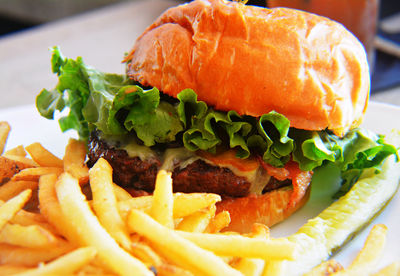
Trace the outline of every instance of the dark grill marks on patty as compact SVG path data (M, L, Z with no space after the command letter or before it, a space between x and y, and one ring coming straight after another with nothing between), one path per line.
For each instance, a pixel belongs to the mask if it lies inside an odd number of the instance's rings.
M97 132L92 132L89 140L88 149L88 157L87 166L92 167L99 158L104 158L109 162L113 169L113 176L114 182L123 187L145 191L150 193L154 190L156 175L162 164L161 158L150 158L142 161L139 157L130 157L126 151L122 149L118 149L110 145L99 137ZM235 175L229 168L216 166L210 164L200 159L199 159L181 169L178 163L172 174L174 192L183 192L187 193L196 192L207 192L229 197L243 197L248 195L250 190L251 184L245 177ZM262 193L284 186L291 185L290 180L286 181L279 181L272 177L264 189Z

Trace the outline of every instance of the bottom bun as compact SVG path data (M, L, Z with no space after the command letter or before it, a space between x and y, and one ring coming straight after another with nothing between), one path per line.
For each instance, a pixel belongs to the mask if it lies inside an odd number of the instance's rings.
M250 232L252 229L253 223L260 223L271 226L287 218L305 204L308 200L310 193L310 189L309 187L304 197L293 207L287 207L293 190L287 186L283 188L271 191L262 195L257 195L253 194L246 197L225 199L218 203L217 204L217 213L225 210L229 212L231 217L231 222L227 228L224 228L224 231L234 231L242 233Z

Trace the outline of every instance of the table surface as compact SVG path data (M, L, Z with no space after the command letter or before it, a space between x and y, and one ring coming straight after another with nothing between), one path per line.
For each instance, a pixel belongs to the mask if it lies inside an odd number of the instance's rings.
M106 72L124 73L124 66L121 61L125 52L131 48L135 40L152 21L170 6L175 5L180 2L161 0L151 0L147 1L124 2L47 24L0 38L0 109L10 108L21 105L33 104L36 96L42 88L53 88L57 81L50 69L50 58L49 47L59 45L65 56L72 57L82 56L87 64ZM372 100L400 106L400 86L389 90L371 95Z

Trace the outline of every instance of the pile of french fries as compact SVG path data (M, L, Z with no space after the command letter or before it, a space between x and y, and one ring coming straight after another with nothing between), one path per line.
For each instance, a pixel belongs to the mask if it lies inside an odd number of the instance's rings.
M386 242L386 237L387 227L381 223L373 226L365 242L363 247L349 266L345 268L339 263L333 259L328 260L313 268L314 269L305 275L306 276L333 275L338 276L366 275L381 276L400 276L400 262L398 261L388 265L375 273L376 267L381 256Z
M127 191L113 183L111 166L102 158L89 170L85 164L86 148L84 143L73 139L69 140L63 159L58 158L37 142L25 147L19 146L3 153L10 128L6 122L0 122L0 275L264 275L264 269L271 261L296 259L297 245L284 238L271 238L267 226L254 224L252 233L243 234L222 231L230 222L229 212L216 213L216 203L221 200L219 195L207 193L173 193L171 173L161 170L157 176L155 190L152 196L132 197ZM386 228L381 225L374 227L364 247L352 265L347 270L331 259L315 268L309 275L329 275L333 274L358 275L373 268L382 246ZM381 270L380 275L399 275L399 263L395 263Z

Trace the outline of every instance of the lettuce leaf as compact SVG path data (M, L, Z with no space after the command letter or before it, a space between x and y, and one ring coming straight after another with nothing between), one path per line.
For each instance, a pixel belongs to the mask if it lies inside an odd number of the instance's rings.
M205 150L214 153L216 152L216 147L221 144L224 140L228 140L229 147L237 149L236 157L243 158L248 158L250 155L250 151L246 143L245 138L251 131L252 125L246 121L236 111L219 112L207 107L207 103L197 100L197 95L192 89L185 89L179 93L177 97L179 101L178 107L178 111L180 118L187 130L183 134L183 142L185 147L192 151L199 150Z
M65 131L69 129L73 129L77 130L80 137L89 137L88 124L81 111L85 105L90 93L88 83L84 81L82 72L80 72L79 68L82 63L82 59L73 60L64 58L58 48L56 47L52 49L52 71L58 75L59 81L55 89L49 91L45 89L43 89L36 99L36 104L41 115L47 118L53 118L55 110L62 111L67 106L70 108L69 115L61 118L59 122L61 130Z
M83 140L88 139L90 131L96 128L106 134L119 135L134 131L147 147L159 143L174 141L177 133L183 130L177 111L170 103L160 103L159 91L155 88L144 90L133 81L122 75L103 73L89 66L85 65L79 56L76 60L64 58L59 49L55 46L52 50L52 70L59 76L59 81L55 89L49 91L44 88L37 97L36 102L39 113L46 118L52 119L56 110L62 111L65 107L69 107L69 114L61 118L59 122L62 132L74 128Z
M56 111L61 111L65 108L69 107L69 114L59 119L61 130L75 129L83 140L87 140L91 130L97 129L108 135L119 135L132 134L146 146L152 146L177 141L191 151L202 150L215 153L218 148L235 149L237 158L247 158L253 154L260 155L265 162L276 167L283 167L292 158L302 170L309 171L333 163L342 173L343 184L341 192L347 192L365 169L374 169L378 173L383 160L388 156L397 153L396 147L386 143L384 138L363 129L355 129L348 132L345 137L340 138L327 131L309 131L292 128L288 119L274 110L259 117L243 116L232 110L225 112L217 111L198 99L196 93L190 89L183 90L177 95L178 103L173 103L161 100L159 91L155 88L145 90L137 83L123 75L103 73L85 64L79 56L75 61L64 57L56 46L52 51L52 71L60 78L54 90L43 89L37 97L36 102L37 108L41 115L52 120Z
M257 125L258 133L248 138L248 142L251 147L255 147L264 152L262 157L265 162L276 167L282 167L289 161L294 148L293 139L288 136L289 133L290 123L288 119L279 113L273 111L263 115L259 119Z
M59 111L63 110L65 106L65 102L63 98L63 94L58 92L57 90L53 90L49 91L47 89L43 89L37 97L36 100L36 105L38 110L41 115L42 116L48 119L54 119L54 114L56 110L60 110Z
M293 158L299 165L302 170L312 170L328 163L333 163L341 172L342 183L341 188L335 197L339 197L347 192L359 178L364 170L369 169L374 169L376 173L379 173L384 159L393 154L397 156L398 152L395 146L386 143L384 137L361 128L357 128L348 132L345 136L341 138L327 132L312 132L301 130L293 130L293 136L296 142L296 147L293 153Z

